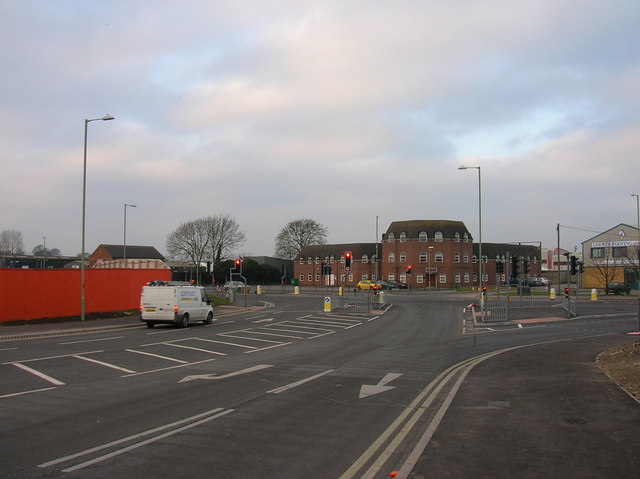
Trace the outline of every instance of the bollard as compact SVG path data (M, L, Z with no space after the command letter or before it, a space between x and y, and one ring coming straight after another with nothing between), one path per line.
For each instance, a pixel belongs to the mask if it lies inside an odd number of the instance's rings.
M555 300L556 298L556 293L555 288L551 288L550 291L550 300Z
M261 295L262 293L262 289L261 285L258 285L256 289L256 294Z
M343 295L343 287L341 286L340 285L338 293L340 297L341 296Z
M324 302L324 312L331 312L331 298L329 297L325 297Z
M299 294L299 286L295 286L294 290L294 294L297 295Z
M591 299L592 301L596 301L597 299L597 289L593 288L591 291Z

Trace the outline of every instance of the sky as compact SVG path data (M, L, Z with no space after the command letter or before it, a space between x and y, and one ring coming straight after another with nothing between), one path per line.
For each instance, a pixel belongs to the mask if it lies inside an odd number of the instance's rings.
M86 250L91 253L99 244L123 244L125 207L128 245L152 245L166 255L166 237L184 222L211 215L230 215L247 237L236 254L273 256L276 236L289 221L309 217L328 228L328 243L375 242L392 221L426 219L462 220L477 241L481 179L482 242L524 242L555 248L559 223L561 248L570 249L620 223L637 224L637 202L631 193L640 193L640 3L636 0L475 0L317 1L271 0L96 1L0 0L0 169L0 230L20 230L28 253L39 243L71 256L81 252L83 147L85 120L113 115L116 120L87 123ZM481 169L458 170L461 163Z

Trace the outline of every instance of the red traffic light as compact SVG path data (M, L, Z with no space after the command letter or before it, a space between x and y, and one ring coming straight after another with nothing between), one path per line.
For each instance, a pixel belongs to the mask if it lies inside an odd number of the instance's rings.
M346 271L350 271L351 267L352 253L351 251L347 251L344 253L345 261L345 269Z
M237 268L241 266L242 261L240 259L236 259L234 262L235 267Z

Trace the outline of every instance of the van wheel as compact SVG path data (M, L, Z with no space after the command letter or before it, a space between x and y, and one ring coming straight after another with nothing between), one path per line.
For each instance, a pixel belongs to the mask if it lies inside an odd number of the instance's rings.
M209 312L205 321L205 324L209 325L212 324L213 320L213 313L211 312Z
M180 324L180 327L184 328L188 328L189 318L188 314L185 313Z
M155 324L154 322L148 321L146 323L147 328L153 328Z

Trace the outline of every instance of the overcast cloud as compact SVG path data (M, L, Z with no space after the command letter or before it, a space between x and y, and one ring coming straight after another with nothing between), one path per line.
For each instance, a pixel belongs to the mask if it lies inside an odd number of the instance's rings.
M72 256L80 252L84 120L112 114L116 121L89 123L87 183L87 252L101 243L122 244L124 203L138 205L127 211L127 244L152 245L166 254L165 237L183 221L216 214L229 214L238 221L248 240L238 253L272 256L275 236L288 221L309 217L327 226L331 243L375 241L376 216L381 234L393 220L446 219L463 221L478 240L478 170L458 171L460 163L482 167L483 241L488 242L542 241L545 248L556 246L556 223L572 228L561 228L561 246L568 249L619 223L636 224L636 204L630 193L640 193L638 159L640 155L640 4L637 0L337 1L304 2L289 0L92 1L0 0L0 137L3 186L0 190L0 228L22 231L28 252L46 237L47 246Z

